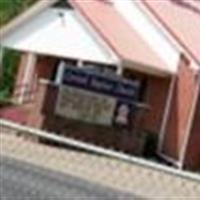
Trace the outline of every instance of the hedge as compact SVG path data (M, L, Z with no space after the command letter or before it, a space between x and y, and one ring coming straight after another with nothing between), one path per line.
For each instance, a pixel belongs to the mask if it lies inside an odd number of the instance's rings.
M15 80L16 73L20 58L20 53L12 50L8 50L6 49L4 50L3 63L3 67L0 82L0 104L3 104L9 101L12 91Z

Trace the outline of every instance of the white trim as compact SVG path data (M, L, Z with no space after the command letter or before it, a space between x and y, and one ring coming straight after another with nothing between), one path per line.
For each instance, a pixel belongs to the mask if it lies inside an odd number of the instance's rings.
M37 59L37 58L36 54L30 53L28 53L27 56L26 64L24 73L22 83L22 88L20 92L19 103L20 104L22 104L24 101L24 99L26 95L27 89L28 91L27 87L29 86L30 82L31 79L33 74Z
M64 61L61 61L58 66L58 70L56 76L55 83L56 85L60 85L62 81L64 71L66 64Z
M41 78L38 80L39 84L51 85L56 86L58 85L56 83L51 81L51 80L43 78Z
M4 26L0 29L0 40L4 40L2 39L11 33L14 32L16 28L21 26L29 20L30 20L34 17L42 12L58 1L59 0L49 0L47 1L39 1L33 5L28 9L20 15L16 17L9 23Z
M188 145L192 127L195 114L196 108L198 101L199 94L200 90L200 70L197 75L198 76L197 85L195 90L196 92L193 103L191 109L190 116L188 121L188 125L187 126L185 139L184 139L179 158L181 164L181 168L185 167L184 166L184 162L186 154L187 149L187 145Z
M140 7L144 13L145 14L147 15L152 22L165 36L174 47L175 49L181 53L182 52L187 55L187 57L195 63L195 65L190 65L191 68L197 70L200 68L200 62L199 62L192 57L188 52L174 37L166 28L155 16L145 5L143 5L139 2L135 1L134 3L137 3L138 7Z
M118 0L113 0L113 3L116 9L126 21L134 31L137 31L138 33L145 41L151 48L160 58L166 65L165 70L169 70L169 72L173 73L177 73L177 68L179 57L180 52L178 51L158 28L142 10L139 6L138 7L137 1L129 0L124 1Z
M166 77L164 78L169 77L175 75L175 74L160 68L156 68L150 65L144 64L140 62L141 63L137 62L128 60L123 60L122 62L122 66L126 66L124 67L130 69L134 71L135 70L139 72L140 72L151 75L161 77Z
M116 74L120 76L124 75L123 74L123 69L124 69L122 65L118 64L117 67Z
M175 169L171 167L165 166L157 163L133 156L121 152L117 152L113 150L107 149L83 142L79 141L69 138L58 135L55 133L51 133L37 129L22 125L6 120L0 119L0 128L1 128L5 127L13 129L17 131L21 131L24 134L29 134L40 137L55 141L56 142L70 146L80 149L85 150L90 152L94 152L98 154L114 158L127 162L129 162L133 163L142 167L149 168L163 172L169 174L194 181L200 182L200 178L199 174L192 173L187 171L183 171L179 169ZM11 131L10 133L11 135L15 132Z
M105 53L107 53L107 55L112 57L112 59L117 63L115 64L120 63L120 59L117 55L109 46L99 35L90 24L82 15L79 11L75 9L74 12L76 16L76 18L85 28L91 36L92 37L93 37L95 41L99 44L99 47L103 50L104 50Z
M172 164L172 165L177 167L180 168L181 163L175 159L166 155L161 152L159 152L158 155L169 163Z
M160 131L159 136L158 146L157 151L158 154L161 154L162 150L163 142L164 144L164 139L166 131L167 123L169 116L171 105L172 100L173 96L174 88L175 90L175 85L177 77L175 74L171 79L171 81L170 85L167 99L165 107L165 112L164 110L163 118Z
M27 50L34 52L38 52L38 54L52 54L57 57L70 58L79 60L80 59L87 61L103 63L112 64L116 64L116 62L111 54L102 47L90 33L80 21L74 11L70 9L54 8L49 8L39 15L38 15L33 19L25 24L24 23L23 29L17 28L15 32L5 37L2 43L5 47L13 48L18 50L27 52ZM59 15L61 11L68 25L63 27L60 20Z
M78 60L77 65L78 68L83 68L84 66L84 65L82 60Z

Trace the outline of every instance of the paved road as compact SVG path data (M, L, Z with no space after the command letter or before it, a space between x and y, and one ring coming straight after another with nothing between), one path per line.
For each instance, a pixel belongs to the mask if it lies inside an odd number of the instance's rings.
M97 185L91 183L80 179L55 172L34 166L34 165L29 164L9 158L1 156L0 163L0 199L3 200L63 200L67 199L74 200L82 199L87 200L115 200L136 199L131 195L127 194L123 194L120 192Z

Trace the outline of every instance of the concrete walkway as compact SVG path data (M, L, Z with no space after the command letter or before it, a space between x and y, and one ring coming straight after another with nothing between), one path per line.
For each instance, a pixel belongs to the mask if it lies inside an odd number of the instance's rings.
M199 199L200 193L200 182L194 181L152 169L143 167L130 163L114 159L87 153L70 149L64 149L41 144L32 141L28 141L24 138L15 136L8 133L4 134L0 133L0 137L1 145L0 154L24 161L53 170L86 179L87 180L127 192L132 192L137 195L145 197L149 199L169 199L173 198L178 199Z

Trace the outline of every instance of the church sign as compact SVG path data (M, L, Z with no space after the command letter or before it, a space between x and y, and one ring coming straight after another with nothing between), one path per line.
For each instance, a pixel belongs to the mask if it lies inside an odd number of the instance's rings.
M87 122L92 123L104 125L109 125L115 124L128 125L130 116L134 108L133 102L137 99L139 84L138 86L138 82L135 82L121 78L116 75L104 75L95 73L87 70L83 68L78 68L66 67L64 72L61 86L59 88L59 94L56 109L56 113L64 117L70 118Z

